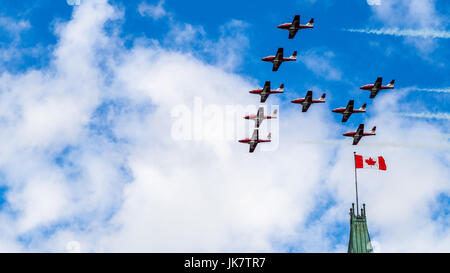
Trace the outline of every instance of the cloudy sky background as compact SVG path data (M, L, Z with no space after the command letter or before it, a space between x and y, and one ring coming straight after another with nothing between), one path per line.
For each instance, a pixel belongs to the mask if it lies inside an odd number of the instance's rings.
M259 3L160 0L128 1L87 0L74 7L63 1L9 1L0 7L0 217L0 252L66 252L76 242L82 252L346 252L349 231L349 209L354 201L353 151L366 155L383 155L388 165L388 172L359 171L360 201L367 204L369 230L378 250L384 252L450 252L449 92L449 3L444 0L411 0L381 1L380 5L369 5L366 0L340 1L325 0L263 1ZM279 121L263 124L260 135L265 136L271 124L274 143L248 154L248 146L235 141L252 133L248 121L223 114L228 106L257 106L259 98L247 92L261 86L269 79L275 87L285 83L285 94L270 97L266 104L279 106ZM314 16L316 28L299 32L294 40L287 40L287 31L276 29L277 24L290 22L297 12L305 23ZM260 58L275 53L278 47L284 47L286 56L298 49L298 62L283 64L275 74ZM396 78L396 90L379 93L375 100L369 100L369 92L359 90L359 86L374 82L379 75L386 81ZM364 138L356 148L341 134L354 129L361 123L377 127L377 136ZM340 124L341 115L331 113L331 109L347 105L348 99L354 99L356 107L368 102L367 114L353 115L347 123ZM326 91L328 101L323 105L313 105L306 114L289 100L304 96L310 88L316 98ZM181 138L174 126L180 119L193 121L191 139Z

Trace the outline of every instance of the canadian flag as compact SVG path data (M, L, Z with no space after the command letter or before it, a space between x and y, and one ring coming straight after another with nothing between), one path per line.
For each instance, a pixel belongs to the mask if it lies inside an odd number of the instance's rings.
M386 169L386 164L384 159L382 156L374 157L365 157L361 155L356 155L355 153L355 168L365 168L376 169L385 171L387 168Z

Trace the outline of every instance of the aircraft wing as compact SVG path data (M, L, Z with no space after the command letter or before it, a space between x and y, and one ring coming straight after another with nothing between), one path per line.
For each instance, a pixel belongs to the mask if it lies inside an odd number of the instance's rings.
M311 104L311 102L309 102L305 101L303 104L302 112L306 112L309 108Z
M252 153L253 153L258 143L259 142L252 142L251 144L250 142L249 152Z
M264 107L259 107L257 114L257 117L260 119L264 119Z
M364 134L364 124L360 124L358 128L357 129L356 133L353 138L353 145L357 145L361 139Z
M379 89L374 90L373 88L371 91L370 98L376 98L374 97L378 94L379 90Z
M306 95L304 99L304 100L308 102L312 101L312 92L313 91L309 90Z
M300 23L300 15L295 15L294 20L293 18L292 24L293 26L298 27Z
M373 88L376 89L381 89L382 81L382 77L378 77L375 83Z
M349 118L351 116L352 112L347 112L343 114L342 122L346 122Z
M350 100L348 103L348 104L345 111L348 112L353 112L354 106L354 100Z
M268 93L261 93L261 97L260 102L263 103L266 101L270 94L271 93L266 92Z
M259 107L258 111L256 116L258 117L255 119L255 124L256 128L259 128L260 125L264 119L264 109L263 107Z
M362 136L364 132L364 124L360 124L358 128L357 127L356 135L358 135Z
M255 129L251 138L252 141L254 141L258 140L258 129Z
M273 63L273 67L272 71L277 71L279 67L281 64L280 62L275 62Z
M279 48L275 56L275 59L282 60L283 58L283 48Z
M349 100L349 101L343 114L342 122L346 122L349 118L353 112L354 106L354 100Z
M298 31L298 29L289 29L289 37L287 38L292 39L293 39Z
M260 92L261 98L260 102L263 103L265 102L268 97L270 93L270 87L271 85L270 81L266 81L261 93Z
M362 137L362 135L355 135L353 141L353 145L357 145L361 139Z
M304 99L303 105L302 112L306 112L309 108L312 102L312 92L313 91L309 90L306 95Z

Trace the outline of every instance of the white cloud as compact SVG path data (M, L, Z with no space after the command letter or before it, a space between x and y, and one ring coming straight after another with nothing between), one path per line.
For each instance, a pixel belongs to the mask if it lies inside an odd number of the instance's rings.
M58 27L58 43L49 67L42 70L33 70L13 75L4 72L0 77L0 152L0 169L7 184L7 208L0 212L0 251L67 251L68 243L79 242L82 251L147 251L187 252L218 251L285 251L296 241L300 251L345 251L345 245L333 245L334 239L329 237L333 224L348 223L348 209L353 198L352 177L352 147L349 143L335 147L323 145L305 145L306 140L327 141L346 129L335 123L326 107L311 107L307 113L301 113L297 107L280 109L280 146L277 151L248 153L248 147L235 141L210 142L204 141L175 141L171 138L172 108L180 104L190 107L195 97L201 97L204 104L254 104L257 100L247 92L257 85L255 80L233 73L220 63L207 62L193 56L199 53L166 48L160 45L140 43L129 49L123 48L121 39L105 32L103 26L122 14L103 0L92 0L75 9L72 21ZM385 251L416 251L448 250L448 235L435 232L445 227L446 216L434 221L427 209L439 194L449 194L448 156L437 150L369 146L378 139L395 142L414 141L416 134L426 132L442 136L440 127L420 122L400 119L385 112L397 103L398 97L393 93L380 98L375 104L376 116L366 124L378 124L378 137L362 139L358 152L382 153L388 161L390 171L384 175L370 177L362 175L362 198L368 202L369 228ZM311 224L306 222L318 204L330 201L335 205L317 212L324 215ZM329 65L317 70L320 76L327 77L331 74ZM225 58L237 53L232 50L223 52ZM232 21L231 28L242 23ZM410 234L421 234L420 239Z
M163 42L164 47L169 49L191 54L195 54L193 57L206 61L228 71L234 71L239 69L243 59L243 55L249 47L250 42L246 34L249 25L241 20L232 19L220 27L220 36L216 39L210 39L202 26L187 24L189 23L180 23L172 20L171 24L171 28Z
M31 25L29 21L25 20L16 20L12 18L8 17L0 16L0 31L6 33L4 42L0 43L0 71L4 69L3 67L13 62L18 61L24 56L37 56L43 49L38 45L28 48L24 48L21 44L21 40L22 35L31 29Z
M380 5L382 4L382 0L366 0L368 5Z
M384 30L396 35L407 36L405 41L412 44L423 53L428 53L433 51L436 47L437 41L423 38L430 37L448 38L446 27L446 21L436 8L436 2L433 0L395 0L393 1L383 1L381 5L377 5L371 6L374 12L374 16L380 23L384 25ZM390 31L394 29L398 29L395 31Z
M154 20L158 20L164 17L168 14L166 10L165 10L163 6L165 2L164 0L160 0L157 4L153 5L143 2L138 6L138 11L141 16L145 16L153 18Z
M81 0L66 0L67 4L73 6L79 6L81 4Z
M74 19L59 29L59 39L50 68L38 71L34 70L12 75L6 72L0 76L1 100L2 108L0 112L2 130L0 138L6 144L1 147L3 155L0 159L1 170L7 181L8 191L6 195L9 209L2 213L12 212L15 217L11 219L4 215L16 232L15 236L29 232L37 228L72 219L80 212L77 205L88 214L94 211L100 211L103 206L111 206L108 196L114 196L114 190L102 185L96 186L105 181L110 185L120 178L118 166L114 165L114 175L103 182L99 174L108 174L107 167L115 164L115 160L111 155L115 151L107 148L109 144L98 141L93 145L94 139L87 129L92 114L100 102L103 75L98 66L102 55L106 51L104 47L105 38L102 26L106 20L117 17L114 9L103 1L89 1L75 10ZM76 148L73 154L80 154L66 167L58 167L53 160L64 148L72 146ZM90 168L95 164L83 165L94 162L88 160L91 155L101 162L101 167L104 171L97 174L90 173ZM113 43L113 39L109 37L107 41ZM72 177L80 175L78 179Z
M176 46L180 48L182 47L186 49L191 50L190 45L194 44L202 43L205 39L206 32L202 26L196 26L186 23L180 24L174 24L171 29L166 38L166 45Z
M25 20L18 20L18 21L8 17L0 17L0 27L8 32L13 35L17 35L21 32L29 29L30 25L29 21Z
M298 59L305 64L305 66L318 76L324 78L328 80L341 80L342 74L338 68L333 64L333 60L335 56L333 52L327 51L308 50L302 54Z
M250 28L248 24L240 20L233 19L221 27L220 30L221 34L217 42L213 43L207 42L205 46L206 51L215 56L217 65L226 70L231 71L240 65L243 59L244 52L248 49L250 42L248 38L245 34L247 29Z
M433 28L442 26L442 19L436 9L434 0L397 0L393 1L383 1L382 5L372 7L378 19L379 19L387 25L402 26L413 28ZM402 14L402 17L397 15Z
M3 211L2 217L15 230L7 233L12 241L19 236L33 239L22 250L66 251L67 242L79 241L84 251L143 251L218 250L274 250L273 239L283 235L294 236L296 227L312 203L311 189L319 180L321 164L310 163L288 168L290 159L281 155L297 150L286 146L283 153L254 156L247 153L248 147L234 141L221 143L199 142L175 142L170 138L171 108L178 104L190 105L194 97L200 96L206 104L252 104L256 98L246 92L256 86L241 77L201 61L187 52L166 51L156 46L137 46L128 51L122 48L117 38L107 36L102 27L107 21L117 19L118 13L103 0L89 1L76 9L72 21L58 27L59 40L49 69L14 75L4 73L0 79L2 111L2 129L0 137L3 142L0 165L8 183L7 202L11 210ZM112 110L103 109L105 117L97 121L95 117L98 107L110 101L115 102ZM114 141L91 128L106 123ZM47 238L38 232L40 228L51 228L56 226L55 235ZM244 23L233 21L222 29L224 41L229 30ZM306 180L298 187L297 171L307 172ZM275 169L268 168L274 161L287 163L285 168ZM316 126L315 135L321 135L326 127ZM314 153L321 147L296 151ZM303 206L296 206L297 200L310 200ZM235 51L229 50L221 56L232 56ZM57 164L54 158L59 155L64 162ZM319 112L311 118L318 119L324 112ZM227 42L218 42L223 48ZM138 110L143 104L147 110ZM274 183L279 177L282 183ZM106 221L113 214L112 221Z
M238 70L242 62L244 52L248 49L250 42L246 34L249 28L249 24L241 20L232 19L220 26L220 34L218 38L213 39L208 36L203 26L186 23L177 21L175 17L163 8L164 0L160 0L157 5L150 5L145 2L140 3L138 10L141 16L150 16L156 20L166 16L169 18L168 23L170 29L166 37L162 40L162 44L165 48L189 54L195 54L193 57L212 63L228 71L234 71Z

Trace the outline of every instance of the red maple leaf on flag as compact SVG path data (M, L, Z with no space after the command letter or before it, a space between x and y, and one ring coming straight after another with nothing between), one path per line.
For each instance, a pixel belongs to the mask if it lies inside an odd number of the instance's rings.
M370 166L374 166L376 164L376 160L375 162L370 156L370 158L365 160L366 163Z

